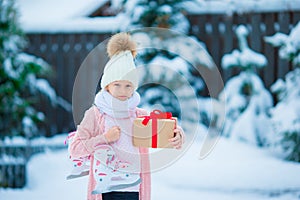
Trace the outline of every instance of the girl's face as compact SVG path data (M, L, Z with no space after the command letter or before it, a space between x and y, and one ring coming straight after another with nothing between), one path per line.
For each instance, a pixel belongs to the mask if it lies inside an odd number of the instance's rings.
M131 97L134 91L134 87L132 83L128 81L122 80L118 81L115 81L109 84L106 89L112 96L122 101L124 101Z

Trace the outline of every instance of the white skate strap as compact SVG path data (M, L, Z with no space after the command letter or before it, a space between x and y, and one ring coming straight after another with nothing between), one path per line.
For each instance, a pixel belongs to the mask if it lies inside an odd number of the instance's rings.
M89 175L89 171L85 171L83 172L79 173L81 174L76 175L72 174L74 175L70 175L65 178L68 180L81 177Z

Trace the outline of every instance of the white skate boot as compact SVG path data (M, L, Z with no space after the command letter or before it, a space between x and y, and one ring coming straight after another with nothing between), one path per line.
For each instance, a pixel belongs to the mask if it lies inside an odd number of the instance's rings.
M66 178L67 180L76 178L88 175L89 173L90 166L89 163L89 159L87 158L82 158L72 159L70 158L72 162L73 166L71 171L69 175Z
M92 194L99 194L109 192L109 188L111 179L111 174L112 168L110 168L110 164L114 158L115 154L112 148L108 145L102 145L100 149L97 150L94 154L93 170L95 181L96 179L96 185L93 191L92 190Z
M128 171L131 165L120 161L116 158L115 153L111 146L107 145L103 145L100 149L95 152L94 159L94 163L93 165L94 169L93 173L96 180L96 186L92 193L93 194L99 194L109 192L115 190L121 189L137 185L141 182L139 175L130 173Z
M80 177L83 176L85 176L89 174L90 162L90 156L77 158L72 158L70 155L69 158L72 164L71 166L72 166L71 172L69 174L66 178L67 180ZM70 143L73 139L76 133L77 132L73 132L69 133L65 141L65 144ZM68 150L69 152L69 148L68 146Z
M129 163L123 162L122 162L118 160L116 163L115 168L112 173L111 184L109 188L111 191L131 187L137 185L141 183L141 180L139 175L140 174L130 173L132 167Z

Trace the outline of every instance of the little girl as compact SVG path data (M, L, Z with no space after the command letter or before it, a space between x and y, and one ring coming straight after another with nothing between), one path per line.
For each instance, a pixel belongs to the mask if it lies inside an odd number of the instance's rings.
M134 59L136 55L136 44L127 33L120 33L113 36L109 41L107 45L107 51L110 58L109 62L105 66L103 75L101 81L101 91L97 93L93 106L86 111L83 119L77 128L76 133L70 144L69 148L71 157L76 158L90 157L90 168L88 188L88 200L111 200L115 199L138 200L150 200L150 166L148 152L147 148L139 148L132 145L132 131L133 121L137 116L147 115L147 111L137 108L140 101L140 97L136 90L138 87L138 78L135 72L136 67L134 63ZM175 137L169 140L175 149L180 149L183 142L184 133L180 126L173 130ZM109 184L113 183L108 190L103 189L99 183L101 182Z

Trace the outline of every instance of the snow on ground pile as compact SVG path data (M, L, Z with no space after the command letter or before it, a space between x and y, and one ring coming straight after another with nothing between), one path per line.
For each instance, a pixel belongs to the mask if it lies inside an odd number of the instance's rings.
M51 151L33 156L27 166L27 186L23 189L12 189L0 190L1 200L8 200L12 199L16 200L20 199L25 200L37 200L41 199L46 200L62 199L69 200L81 200L85 199L87 190L87 179L83 178L72 181L66 181L65 177L68 173L70 169L70 164L67 158L67 150L61 150L53 152Z
M160 171L152 174L152 200L165 199L170 199L177 200L185 198L192 200L204 199L215 200L236 200L240 199L253 200L261 200L265 199L280 200L297 199L300 194L300 165L296 163L283 161L274 157L264 150L242 143L221 138L213 151L209 156L202 160L198 159L201 146L201 141L196 141L191 147L186 154L171 166ZM0 189L1 200L16 199L28 199L32 200L39 199L48 200L53 199L80 200L85 199L87 183L87 178L82 178L75 180L64 180L70 169L70 164L67 159L67 150L48 152L32 157L28 165L28 186L24 189Z

